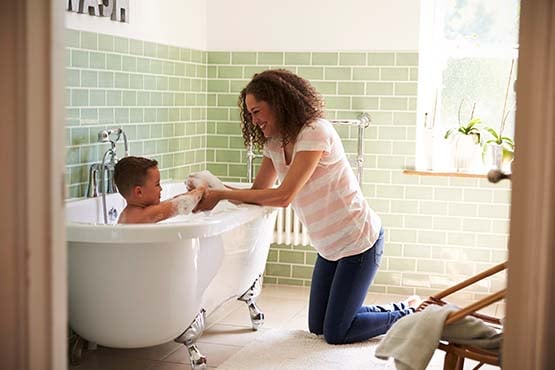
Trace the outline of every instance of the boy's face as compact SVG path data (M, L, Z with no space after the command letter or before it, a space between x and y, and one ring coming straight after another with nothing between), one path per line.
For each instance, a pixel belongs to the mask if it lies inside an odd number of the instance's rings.
M142 202L145 205L155 205L160 203L161 192L162 190L160 183L160 175L159 171L157 167L152 167L147 170L147 175L144 184L141 186Z

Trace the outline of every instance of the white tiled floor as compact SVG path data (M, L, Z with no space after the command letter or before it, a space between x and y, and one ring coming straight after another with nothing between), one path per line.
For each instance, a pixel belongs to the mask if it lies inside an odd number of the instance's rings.
M307 330L308 288L268 285L263 288L260 296L257 301L265 315L265 324L258 332L252 331L247 307L243 302L235 301L228 302L217 312L207 318L207 328L197 344L201 353L207 357L209 368L216 368L244 346L254 340L266 330L277 328L282 329L296 329ZM190 369L188 353L184 345L172 341L155 347L135 349L113 349L100 346L95 350L84 350L80 366L70 366L70 370L181 370ZM366 300L366 304L391 302L402 300L405 296L377 294L370 293ZM437 354L431 364L430 369L441 369L441 361L442 355ZM494 307L492 311L499 311L502 307ZM494 369L485 365L482 369Z

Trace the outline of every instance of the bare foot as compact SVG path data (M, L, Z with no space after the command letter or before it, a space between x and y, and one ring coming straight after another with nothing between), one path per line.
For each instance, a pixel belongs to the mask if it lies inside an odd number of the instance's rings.
M416 309L419 307L422 302L422 299L417 295L412 295L408 297L407 297L403 302L409 306L410 307Z

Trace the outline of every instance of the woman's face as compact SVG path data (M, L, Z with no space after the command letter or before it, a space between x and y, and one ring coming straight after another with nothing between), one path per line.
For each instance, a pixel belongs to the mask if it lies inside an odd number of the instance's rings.
M251 94L247 94L245 99L247 111L250 113L252 123L259 126L266 138L279 137L280 133L277 123L275 114L272 108L266 101L258 100Z

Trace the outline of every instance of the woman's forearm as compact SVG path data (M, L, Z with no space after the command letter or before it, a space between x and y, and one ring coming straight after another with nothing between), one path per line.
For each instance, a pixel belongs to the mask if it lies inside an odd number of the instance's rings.
M213 207L220 200L224 200L236 201L261 205L265 206L286 207L290 204L297 194L307 182L317 166L322 155L323 151L299 151L296 155L287 174L279 186L276 188L269 187L275 182L276 174L272 162L265 157L263 164L251 189L240 189L230 190L208 189L209 195L206 196L207 200L206 204Z
M255 204L266 206L282 207L286 207L292 202L292 197L280 188L270 188L268 189L245 189L223 190L211 190L212 193L220 200L240 201L239 202Z

